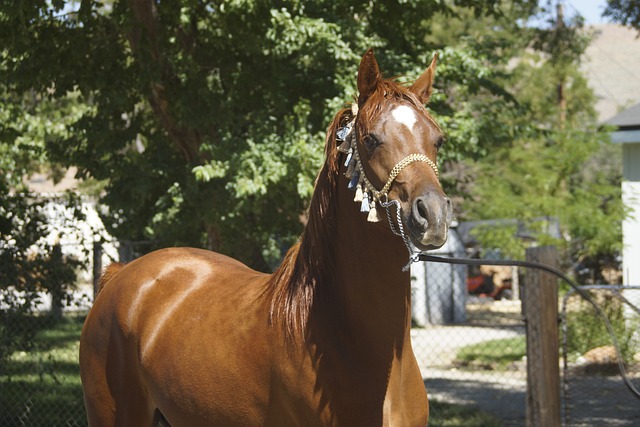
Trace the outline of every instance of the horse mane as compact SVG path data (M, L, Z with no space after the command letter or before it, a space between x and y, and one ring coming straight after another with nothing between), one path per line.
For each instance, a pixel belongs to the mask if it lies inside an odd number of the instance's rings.
M269 288L273 289L270 312L271 321L282 326L289 337L299 338L304 336L312 306L319 296L319 288L333 278L333 268L331 261L335 232L336 204L334 200L337 190L340 166L336 132L354 118L351 108L344 108L336 114L327 130L325 145L325 162L317 177L313 194L309 209L308 221L299 241L289 249L278 269L273 273L269 281ZM386 79L378 82L376 89L371 95L367 107L359 110L356 131L359 136L365 133L368 125L381 110L384 104L391 101L407 101L420 110L426 111L425 107L408 88L391 79Z
M98 285L99 293L106 285L125 265L124 263L115 262L110 264L102 273L99 280Z
M308 221L298 242L290 248L279 267L270 278L270 284L274 291L272 298L270 314L272 322L280 323L289 337L302 337L305 333L308 319L314 301L318 296L318 288L332 277L333 273L330 261L335 233L334 227L336 215L336 204L334 198L336 193L340 167L336 139L336 132L353 118L350 109L346 108L338 112L328 127L325 144L325 162L316 179L315 186L309 209Z

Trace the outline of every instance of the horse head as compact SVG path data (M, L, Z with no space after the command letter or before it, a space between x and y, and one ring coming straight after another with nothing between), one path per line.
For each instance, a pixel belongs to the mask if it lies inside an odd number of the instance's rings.
M359 94L353 121L341 151L348 152L347 169L346 175L351 178L350 187L356 190L356 200L364 199L362 211L369 211L375 215L369 215L369 221L378 221L377 209L395 203L397 219L389 218L389 226L393 229L397 226L406 243L407 238L420 250L436 249L444 244L453 215L451 202L442 189L436 164L438 151L444 141L443 133L436 122L424 107L431 94L436 64L436 55L428 68L411 86L405 87L391 80L382 78L373 52L369 50L364 56L359 67L357 83ZM387 216L392 214L387 208Z

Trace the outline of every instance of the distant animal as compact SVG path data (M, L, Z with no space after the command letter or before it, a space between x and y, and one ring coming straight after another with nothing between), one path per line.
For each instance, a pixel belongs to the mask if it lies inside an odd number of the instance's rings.
M362 58L357 75L358 101L338 112L327 130L326 159L318 176L303 234L273 274L261 274L224 255L194 248L169 248L150 253L125 265L113 264L104 272L102 288L83 326L79 363L89 426L350 426L426 426L429 400L411 345L410 275L404 268L408 258L405 242L424 250L443 246L452 217L452 207L439 182L436 155L445 138L440 128L424 106L432 92L437 57L413 84L406 86L382 77L371 49Z

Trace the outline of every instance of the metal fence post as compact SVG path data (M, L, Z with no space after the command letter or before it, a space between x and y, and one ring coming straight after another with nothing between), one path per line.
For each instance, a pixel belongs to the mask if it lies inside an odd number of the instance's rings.
M557 279L551 274L535 269L528 269L525 278L523 310L526 321L527 349L527 376L526 427L557 427L561 426L560 398L559 347L558 314L558 294ZM547 246L528 249L526 253L527 261L543 263L553 267L557 266L557 252L555 247Z

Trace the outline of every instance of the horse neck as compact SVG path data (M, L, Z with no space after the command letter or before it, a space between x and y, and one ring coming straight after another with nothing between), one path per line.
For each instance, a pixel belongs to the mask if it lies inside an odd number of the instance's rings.
M401 270L408 260L408 255L402 239L393 235L385 223L369 223L365 214L360 212L360 204L353 201L354 193L347 188L347 179L335 170L331 173L325 165L318 179L310 211L310 216L299 246L290 255L296 258L284 263L295 267L288 286L298 294L292 301L313 301L308 314L309 327L312 334L324 333L318 330L324 328L327 335L334 336L337 328L344 334L344 342L357 335L364 351L372 346L400 346L407 340L410 323L410 274ZM301 304L289 304L287 314L290 326L299 320L295 313ZM307 316L297 324L306 326ZM301 276L313 280L298 280ZM387 221L384 213L381 221Z
M331 294L338 301L333 301L342 309L346 326L352 333L362 337L368 337L382 345L389 344L381 342L386 339L398 344L407 337L410 324L410 274L401 270L408 261L408 253L401 239L393 234L386 225L386 214L381 214L381 223L367 222L366 214L359 212L360 204L353 201L354 193L346 188L346 182L344 178L337 185L339 209L336 213L333 260L335 271L331 287Z
M401 239L380 223L375 224L367 222L366 215L359 212L360 205L353 201L354 193L347 189L347 183L335 145L336 130L350 119L349 110L343 110L336 115L327 136L327 160L318 177L309 212L309 218L300 242L288 252L281 265L271 277L270 282L273 293L271 305L271 320L280 323L289 337L302 337L311 329L332 326L352 335L376 337L377 341L398 341L407 336L410 323L410 275L402 270L408 259L408 254Z

